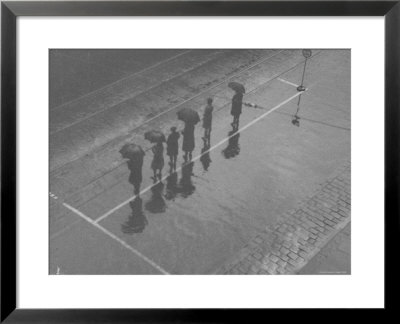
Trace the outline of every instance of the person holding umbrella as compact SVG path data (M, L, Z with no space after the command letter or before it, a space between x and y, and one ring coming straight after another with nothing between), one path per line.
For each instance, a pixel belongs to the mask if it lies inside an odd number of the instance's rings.
M208 98L207 101L207 105L204 110L203 118L203 122L204 134L203 140L208 142L209 143L210 143L210 139L212 124L212 118L213 106L212 104L213 100L212 98Z
M176 170L176 162L179 148L178 147L178 140L180 136L180 134L176 131L176 127L171 127L171 132L167 139L167 154L170 158L170 167L171 167L170 171Z
M177 112L178 119L185 122L185 127L182 133L183 137L182 150L185 152L184 157L185 162L192 159L192 153L195 147L194 130L195 125L201 120L197 112L190 108L184 108Z
M143 150L139 145L133 144L125 144L120 151L123 158L127 158L128 160L127 164L130 171L129 181L134 187L134 193L137 197L140 192L140 187L142 180L142 171L143 161L145 154Z
M192 159L192 153L195 147L194 130L195 125L193 123L187 122L183 131L182 132L183 138L182 149L184 152L184 158L185 162L193 160Z
M152 151L154 155L152 160L151 167L153 169L154 175L153 179L155 183L157 180L157 170L158 172L158 176L160 181L161 181L162 175L162 171L164 164L164 160L163 153L164 149L163 144L160 140L152 147Z
M238 129L239 125L239 121L240 115L242 111L242 106L243 94L245 93L245 89L243 85L239 83L235 82L230 82L228 85L231 89L235 91L235 94L232 99L232 103L231 114L233 117L233 122L230 124L236 129Z
M161 182L162 175L162 171L164 164L164 160L163 153L164 151L163 142L165 142L165 138L164 134L158 131L149 131L145 133L144 137L152 143L156 143L155 144L152 148L153 155L153 159L151 165L152 170L153 168L154 175L153 179L154 183L157 182L157 174L159 179Z

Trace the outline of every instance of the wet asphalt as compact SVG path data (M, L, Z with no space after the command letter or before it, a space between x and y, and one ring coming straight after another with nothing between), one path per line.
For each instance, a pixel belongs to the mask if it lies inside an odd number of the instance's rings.
M99 152L77 160L76 164L55 173L50 186L59 199L50 199L50 273L77 274L160 274L154 263L170 274L212 274L227 260L232 258L255 234L266 226L272 226L279 215L296 205L350 158L351 121L350 96L350 52L345 50L321 50L307 64L305 86L309 89L300 96L293 84L299 84L302 71L301 50L284 53L276 51L275 62L267 64L252 74L243 75L241 80L249 90L243 101L257 104L258 108L244 107L238 131L232 128L229 101L234 93L223 84L195 98L196 106L200 113L207 96L215 96L212 132L209 145L202 139L203 131L200 122L195 129L196 145L191 163L184 163L181 151L178 157L178 171L170 172L166 155L162 182L154 184L150 167L152 153L148 151L145 156L140 198L133 195L133 186L128 182L129 172L125 163L116 153L126 139L111 142L112 149L97 148ZM158 127L164 131L173 124L182 130L183 124L176 120L176 112L172 112L154 119L148 127ZM63 206L62 202L68 203L104 228L110 235L106 234ZM88 165L95 166L91 178L84 181L77 169L84 174ZM129 140L142 138L141 128L129 135ZM299 106L299 127L292 123L293 115ZM272 69L282 71L277 78L267 77ZM114 161L104 165L103 155ZM140 139L140 145L151 147L144 140ZM281 104L291 97L295 97L286 103Z

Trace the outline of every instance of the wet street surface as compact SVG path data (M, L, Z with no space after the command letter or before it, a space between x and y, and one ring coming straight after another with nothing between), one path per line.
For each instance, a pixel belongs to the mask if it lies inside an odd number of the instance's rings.
M120 84L122 90L108 88L99 81L98 88L106 87L105 93L97 92L96 97L84 97L73 89L69 95L74 104L60 114L51 112L50 148L62 146L59 150L51 151L50 193L57 198L50 197L50 273L75 274L213 274L261 230L274 225L278 217L304 199L350 158L351 119L350 98L350 52L345 50L314 50L307 64L305 79L306 92L298 92L296 88L300 83L304 60L300 50L216 51L199 53L172 52L156 60L168 60L155 67L170 76L159 86L147 75L149 88L132 95L128 90L131 84L145 85L135 79L143 76L133 76L130 85ZM161 182L154 183L150 166L153 155L149 149L151 145L142 136L148 129L159 129L167 135L171 126L177 126L180 131L184 124L176 119L176 110L188 106L198 111L201 117L207 97L214 97L214 109L210 144L203 140L203 129L200 121L195 130L195 146L192 162L185 164L180 150L176 172L170 172L166 154ZM140 197L135 196L126 164L118 152L124 144L130 142L141 145L145 150ZM244 106L238 130L231 126L230 103L233 92L226 84L233 80L243 83L247 90L242 102L256 104L257 107ZM175 70L168 59L176 55L189 55L187 72ZM147 107L136 110L131 108L145 90ZM110 91L115 98L106 107L103 98ZM292 124L293 116L299 106L299 126ZM93 100L92 106L82 111L82 101ZM163 107L148 116L148 106ZM235 60L239 60L244 63L233 69ZM174 96L180 99L173 102L169 99ZM150 69L146 73L157 73Z

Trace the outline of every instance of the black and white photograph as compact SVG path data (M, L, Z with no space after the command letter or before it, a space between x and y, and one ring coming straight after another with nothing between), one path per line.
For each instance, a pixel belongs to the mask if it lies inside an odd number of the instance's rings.
M351 49L341 48L324 49L312 48L261 49L255 48L161 49L65 49L53 48L48 51L49 77L49 275L351 275Z

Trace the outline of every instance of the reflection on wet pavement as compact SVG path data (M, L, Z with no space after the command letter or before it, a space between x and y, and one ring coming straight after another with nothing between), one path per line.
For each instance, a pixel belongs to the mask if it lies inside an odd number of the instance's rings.
M196 187L193 184L191 178L193 174L193 170L194 162L191 162L187 164L184 164L181 170L182 176L180 182L180 192L182 197L186 198L194 193Z
M194 193L196 187L193 185L191 177L194 175L193 170L194 162L189 162L191 163L186 163L182 164L181 173L181 178L178 184L178 176L177 172L171 173L167 178L167 183L165 197L168 200L175 200L175 199L179 193L181 197L186 198Z
M204 145L201 151L202 156L201 154L200 160L203 166L204 171L208 171L209 166L212 161L210 157L210 151L209 153L210 145L210 137L207 138L203 138L204 144Z
M149 212L154 213L161 213L165 212L166 208L166 204L163 195L164 184L161 182L157 182L151 189L151 196L150 200L145 203L145 207Z
M166 181L167 181L165 197L168 200L175 200L178 190L177 184L178 176L177 172L173 172L167 177Z
M240 149L239 142L240 132L238 132L238 127L233 126L233 128L228 134L228 145L222 152L225 158L228 159L232 158L240 154Z
M136 199L131 202L130 203L130 207L132 211L132 213L129 217L127 221L121 225L121 229L123 233L128 234L142 233L148 223L142 208L143 202L141 198L137 197Z
M178 176L177 172L170 173L166 180L167 182L166 186L161 181L154 184L151 188L151 196L149 200L145 202L145 209L154 214L166 212L167 206L165 200L175 200L178 194L181 198L186 198L193 194L196 188L192 182L193 170L194 162L190 162L182 165L181 174L181 178L178 184ZM130 202L130 206L132 210L132 214L125 223L121 225L122 232L127 234L142 233L148 222L142 210L142 200L138 195L134 201ZM164 186L165 188L165 195L164 192Z

